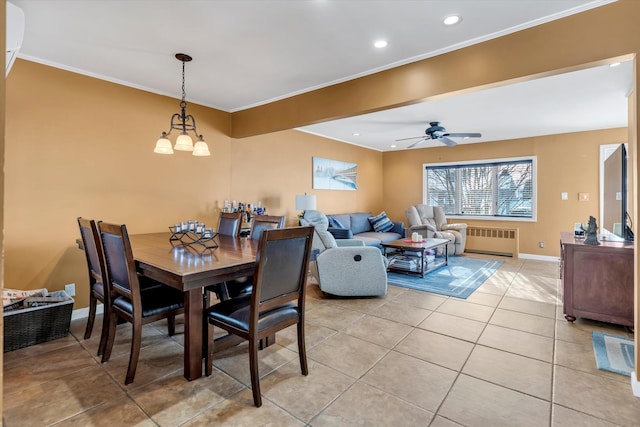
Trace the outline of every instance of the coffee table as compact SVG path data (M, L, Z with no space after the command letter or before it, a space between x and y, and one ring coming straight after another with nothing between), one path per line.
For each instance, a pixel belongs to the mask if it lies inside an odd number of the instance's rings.
M387 271L393 271L402 272L408 274L419 274L422 279L426 273L448 264L448 247L449 239L428 238L420 242L412 242L411 239L401 239L386 243L382 243L383 252L389 261ZM444 246L444 257L435 257L431 262L425 255L430 251Z

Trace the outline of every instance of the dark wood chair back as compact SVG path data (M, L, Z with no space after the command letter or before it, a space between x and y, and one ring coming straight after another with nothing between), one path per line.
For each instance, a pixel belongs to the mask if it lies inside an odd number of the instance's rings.
M255 406L260 407L262 403L260 389L257 353L260 340L292 325L297 324L298 348L302 374L308 375L304 330L304 322L306 281L314 228L309 226L289 228L262 230L257 256L257 263L253 279L253 286L251 294L220 302L207 310L208 330L206 375L211 375L213 363L214 345L213 339L215 326L249 341L249 350L252 392Z
M258 285L253 294L259 304L252 312L255 318L253 320L257 321L257 315L263 311L291 300L296 300L303 296L308 264L307 255L307 232L298 228L291 229L280 229L276 233L274 229L262 231L266 238L261 238L256 260L257 264L253 282Z
M109 318L108 335L102 360L103 363L109 360L115 337L116 323L117 317L133 324L132 325L131 351L125 384L130 384L134 379L141 345L142 325L166 318L168 322L168 331L170 336L175 334L175 316L183 312L184 297L181 291L144 277L139 278L126 226L101 222L98 225L104 253L106 270L106 285L113 298L111 304Z
M250 293L252 286L252 276L247 276L222 283L214 287L209 288L212 292L216 292L219 300L234 298L240 295ZM286 216L255 215L252 221L250 236L251 239L257 241L260 239L261 235L264 230L277 229L283 228L285 224Z
M97 227L95 220L89 220L78 216L77 220L79 227L84 249L86 255L88 268L90 285L94 285L96 283L102 283L105 269L104 262L104 258Z
M109 281L108 285L114 294L123 296L131 300L134 312L141 310L140 291L140 285L136 271L134 259L128 235L125 225L120 225L104 223L100 223L99 228L104 251L108 277Z
M268 229L276 229L285 227L286 216L260 215L253 216L250 235L250 239L258 241L260 238L263 230Z
M242 220L242 214L239 212L232 213L222 212L219 218L217 230L218 234L222 235L235 236L239 236Z
M89 313L85 330L84 339L89 339L91 336L95 320L97 305L98 301L102 302L105 308L103 316L103 322L101 336L97 354L100 355L103 353L106 340L108 325L108 308L111 300L109 292L104 292L106 288L103 281L106 276L106 270L104 256L97 225L95 221L80 217L77 220L86 257L88 269L89 283Z

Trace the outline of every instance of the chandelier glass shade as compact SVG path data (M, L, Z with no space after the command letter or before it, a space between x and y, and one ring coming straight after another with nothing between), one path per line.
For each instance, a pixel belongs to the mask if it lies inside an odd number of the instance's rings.
M154 152L160 154L173 154L174 150L179 151L191 151L193 156L210 156L209 148L202 135L197 133L195 118L191 115L186 114L185 73L185 63L192 60L191 56L181 53L175 55L178 60L182 62L182 98L180 104L180 112L173 114L171 118L170 127L168 132L163 131L155 146ZM180 132L173 147L168 137L174 129ZM195 146L191 137L187 132L192 132L197 139Z

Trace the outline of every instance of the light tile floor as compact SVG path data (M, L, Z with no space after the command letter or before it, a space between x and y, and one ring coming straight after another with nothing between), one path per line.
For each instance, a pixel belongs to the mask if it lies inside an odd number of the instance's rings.
M143 346L134 384L123 386L128 359L130 330L127 325L120 326L111 361L101 366L96 356L101 321L97 320L92 339L82 340L85 319L73 320L69 337L4 354L4 420L6 426L182 426L238 425L311 426L591 426L640 426L640 400L632 395L629 377L596 369L591 342L591 330L601 330L632 337L623 327L580 319L574 325L565 321L562 312L558 263L505 258L503 266L466 301L390 286L386 298L338 299L324 297L315 284L309 284L307 320L308 376L300 375L294 327L277 334L277 343L259 353L263 406L258 409L252 405L246 343L216 356L214 374L188 383L182 376L183 325L179 320L177 336L166 337L166 322L144 326Z

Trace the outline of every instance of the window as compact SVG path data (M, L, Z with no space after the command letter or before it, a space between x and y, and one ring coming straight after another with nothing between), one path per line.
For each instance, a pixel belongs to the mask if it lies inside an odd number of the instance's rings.
M425 165L424 183L425 195L425 203L443 207L446 215L487 218L493 217L535 220L535 187L536 167L535 156L526 158L501 159L469 163L446 163Z

